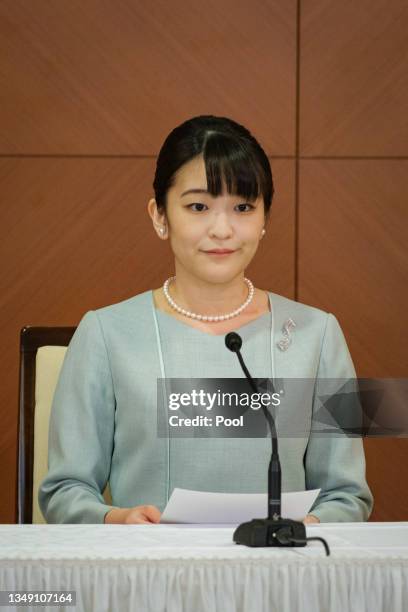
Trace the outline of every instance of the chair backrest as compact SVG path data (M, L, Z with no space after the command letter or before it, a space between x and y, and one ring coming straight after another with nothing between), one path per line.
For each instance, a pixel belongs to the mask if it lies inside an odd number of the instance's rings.
M48 433L50 412L55 389L67 347L76 328L72 327L24 327L21 331L20 340L19 420L17 499L17 511L16 522L21 523L46 523L38 504L38 488L48 470ZM111 503L109 485L104 492L106 503Z

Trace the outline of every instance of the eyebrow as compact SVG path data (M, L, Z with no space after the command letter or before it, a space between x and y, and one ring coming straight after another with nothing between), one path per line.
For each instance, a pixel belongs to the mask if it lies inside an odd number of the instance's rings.
M190 193L209 193L208 190L204 189L196 188L192 188L194 189L190 189L183 192L180 197L182 197Z

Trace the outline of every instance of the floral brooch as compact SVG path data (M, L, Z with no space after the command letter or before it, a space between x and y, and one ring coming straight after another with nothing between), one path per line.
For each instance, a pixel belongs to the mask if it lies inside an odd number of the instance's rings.
M282 331L283 337L280 341L277 342L277 346L283 351L286 351L292 342L291 330L295 328L296 324L292 318L288 318L284 323L282 327Z

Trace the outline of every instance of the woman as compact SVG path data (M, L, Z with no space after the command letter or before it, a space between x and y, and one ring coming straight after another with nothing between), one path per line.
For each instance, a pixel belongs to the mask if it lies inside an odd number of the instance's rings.
M341 330L334 315L252 286L244 274L265 233L274 190L270 166L265 152L246 128L227 118L202 115L186 121L171 132L160 149L154 182L155 197L148 202L148 211L159 240L169 240L174 255L175 275L161 287L110 306L86 313L73 336L65 358L53 402L49 442L49 471L39 490L39 505L48 522L157 523L173 488L249 493L266 491L270 446L269 438L184 438L158 437L157 430L156 395L158 378L243 378L237 356L225 349L225 334L235 329L243 339L242 354L254 378L352 378L356 374ZM309 431L308 436L280 439L283 491L321 488L321 492L305 522L367 520L372 507L372 496L365 479L365 462L361 439L319 437ZM310 425L316 402L312 393L291 407L290 421L305 415ZM105 504L102 492L109 480L113 505Z

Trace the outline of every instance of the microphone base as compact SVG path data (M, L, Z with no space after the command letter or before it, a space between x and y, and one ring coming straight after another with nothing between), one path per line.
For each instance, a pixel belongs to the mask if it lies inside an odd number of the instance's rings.
M266 519L254 519L249 522L243 523L236 528L233 535L233 541L238 544L253 547L299 547L306 546L306 529L304 523L288 519L279 518L277 519ZM288 541L292 538L296 539L297 542Z

